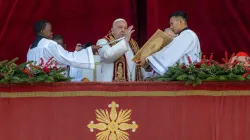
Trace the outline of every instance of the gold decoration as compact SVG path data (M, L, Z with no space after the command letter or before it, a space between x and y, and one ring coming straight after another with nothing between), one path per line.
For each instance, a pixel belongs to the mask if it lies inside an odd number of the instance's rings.
M85 82L89 82L89 79L88 78L84 78L80 81Z
M158 29L151 37L142 47L136 54L132 60L133 61L135 62L143 58L145 58L160 50L167 45L172 42L173 39L167 34L162 31Z
M128 109L124 110L121 109L118 114L116 108L118 108L120 106L117 104L113 101L110 105L109 103L109 108L111 108L110 115L106 109L105 110L99 109L96 110L96 120L100 123L95 124L92 120L88 126L88 127L92 133L96 128L102 132L97 133L97 140L128 140L129 138L129 134L126 132L124 131L131 129L132 129L132 132L135 132L138 127L138 126L133 120L132 124L130 124L126 123L130 121L130 117L132 110Z

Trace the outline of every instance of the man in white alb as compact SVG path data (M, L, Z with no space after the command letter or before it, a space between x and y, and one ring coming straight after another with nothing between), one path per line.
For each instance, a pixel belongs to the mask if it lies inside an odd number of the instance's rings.
M94 69L94 59L93 55L92 48L90 47L86 49L82 49L81 51L75 52L69 52L56 42L52 40L52 30L51 32L52 27L50 23L48 21L44 20L40 20L35 23L34 30L36 34L36 37L29 50L27 54L27 61L36 61L38 65L41 61L41 57L46 63L52 56L56 62L63 65L67 65L75 67L80 68Z
M189 64L188 61L187 57L189 56L192 62L196 62L195 61L199 62L200 60L200 52L201 52L199 40L197 36L193 31L189 29L187 24L188 18L186 13L182 11L178 11L173 13L170 17L170 27L175 34L178 34L170 44L159 51L146 58L142 59L136 63L138 66L142 66L148 70L152 69L159 74L162 75L169 69L167 68L173 66L177 63L184 63L187 65Z
M135 31L131 29L134 27L132 26L131 25L128 29L127 26L127 22L123 19L118 19L113 22L113 26L110 33L103 38L97 41L97 45L103 46L98 51L101 61L101 72L100 81L111 82L115 82L136 81L141 81L147 77L149 77L151 73L147 73L144 69L142 69L135 64L132 60L132 59L139 49L138 45L137 45L136 41L131 38L131 34Z

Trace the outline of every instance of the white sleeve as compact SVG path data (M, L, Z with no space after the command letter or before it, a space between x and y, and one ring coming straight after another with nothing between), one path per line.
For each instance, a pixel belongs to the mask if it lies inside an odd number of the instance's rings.
M89 47L87 49L83 49L80 51L76 52L69 52L66 50L61 46L56 43L52 42L50 42L48 46L48 47L45 48L44 54L48 56L54 56L54 59L60 63L74 67L78 68L89 69L94 69L94 59L92 49L93 48Z
M186 33L175 38L172 43L167 46L166 46L161 50L146 58L149 60L149 65L158 73L162 75L168 70L168 67L170 67L176 64L180 58L181 58L191 50L193 50L195 47L194 43L195 41L193 37L189 32Z
M109 63L111 63L115 61L123 55L128 49L127 44L124 39L122 40L115 45L111 47L110 45L104 45L103 47L98 50L98 52L102 60L103 61ZM99 41L98 39L97 45L101 45L109 43L104 39L100 39Z
M141 72L143 77L143 81L144 80L149 77L153 77L153 71L149 72L146 72L144 68L141 68Z

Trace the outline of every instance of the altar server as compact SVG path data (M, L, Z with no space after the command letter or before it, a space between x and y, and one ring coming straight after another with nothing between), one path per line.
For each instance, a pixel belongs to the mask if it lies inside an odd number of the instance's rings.
M170 43L170 44L159 51L146 58L142 59L141 60L137 62L137 65L145 67L150 70L152 67L154 71L161 75L162 75L169 69L167 68L173 66L177 63L184 63L187 65L189 64L188 60L188 56L190 58L192 62L196 61L200 61L200 52L201 52L199 40L197 36L193 31L188 28L188 17L186 13L182 11L178 11L173 13L170 17L170 27L174 33L179 35Z
M83 68L94 69L94 59L93 55L92 48L90 47L86 49L82 49L81 51L75 52L69 52L56 42L52 40L52 27L50 23L48 21L44 20L40 20L35 23L34 29L36 36L36 37L31 46L27 54L27 61L35 61L39 64L41 62L41 58L46 62L52 57L57 62L64 65L67 65L79 68Z

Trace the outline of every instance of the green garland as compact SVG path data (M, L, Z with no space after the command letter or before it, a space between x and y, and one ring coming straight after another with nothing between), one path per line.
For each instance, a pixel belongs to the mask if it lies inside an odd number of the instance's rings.
M15 62L19 59L17 58L16 58L10 61L5 60L0 62L0 84L3 83L25 83L44 82L55 82L66 81L70 81L70 78L66 78L63 74L64 73L66 69L64 68L59 68L59 69L55 66L51 68L52 62L53 64L52 58L45 64L44 65L42 58L42 63L38 65L37 65L31 61L30 62L26 62L16 66Z
M204 60L203 58L202 62L196 63L191 63L190 65L178 64L177 65L173 67L169 67L168 71L163 75L152 78L151 80L156 81L186 81L186 85L193 84L193 86L195 86L199 84L202 84L202 81L241 81L250 80L250 75L246 67L241 63L237 62L233 64L229 64L228 61L224 64L221 65L217 62L210 59L211 60Z

